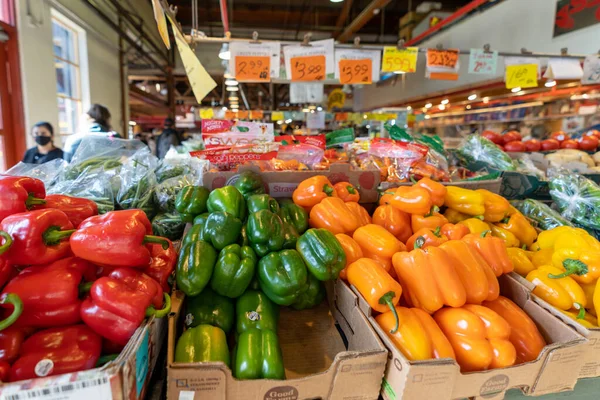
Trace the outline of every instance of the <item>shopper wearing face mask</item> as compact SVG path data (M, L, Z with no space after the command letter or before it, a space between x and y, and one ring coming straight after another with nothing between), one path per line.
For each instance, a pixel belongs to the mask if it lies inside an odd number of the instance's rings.
M47 122L40 122L35 124L32 131L32 135L37 145L27 150L22 161L25 163L40 164L59 158L63 158L63 150L54 146L53 139L54 132L51 124Z

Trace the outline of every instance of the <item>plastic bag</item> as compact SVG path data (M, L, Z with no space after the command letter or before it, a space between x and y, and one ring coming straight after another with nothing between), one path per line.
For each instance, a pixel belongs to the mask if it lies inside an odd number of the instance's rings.
M503 151L495 144L489 140L479 135L468 135L456 152L458 157L471 169L480 169L485 167L501 171L515 171L516 169L510 156Z
M178 240L182 238L186 223L182 219L180 215L176 213L161 213L152 218L152 226L153 234L158 236L165 237L173 241Z
M157 184L156 176L154 172L158 164L158 159L150 153L149 148L145 148L138 151L131 157L127 161L122 167L119 174L120 186L116 198L117 203L121 209L140 209L144 211L149 219L153 218L157 211L154 199L154 189Z
M175 212L175 199L182 188L188 185L192 185L197 184L197 180L193 174L189 174L187 175L182 175L171 178L165 180L154 188L154 196L157 206L161 211L171 213Z
M600 229L600 187L586 177L567 171L562 170L557 172L551 172L552 177L549 182L550 194L553 200L558 207L563 217L573 222L592 229Z
M537 200L529 199L524 200L519 200L511 201L511 204L524 215L535 222L538 227L543 230L547 230L555 228L559 226L573 226L573 224L547 205Z
M50 187L57 179L64 169L69 163L62 159L55 159L43 164L32 164L20 162L4 173L7 175L18 176L25 176L39 179L43 182L46 188Z
M523 174L537 177L540 180L546 180L546 173L542 170L536 167L533 161L530 159L528 154L523 154L518 157L514 162L516 165L517 171L523 173Z
M113 188L114 180L114 175L107 173L102 169L95 169L84 174L79 175L76 179L70 180L65 180L58 182L47 190L47 194L61 194L78 197L86 198L95 201L98 206L99 213L102 214L115 209L114 202L114 192ZM118 188L118 182L115 186Z
M291 170L293 171L302 170L314 169L314 166L322 161L324 157L325 150L314 145L299 143L301 144L282 145L280 146L277 154L277 158L272 159L271 163L275 171Z

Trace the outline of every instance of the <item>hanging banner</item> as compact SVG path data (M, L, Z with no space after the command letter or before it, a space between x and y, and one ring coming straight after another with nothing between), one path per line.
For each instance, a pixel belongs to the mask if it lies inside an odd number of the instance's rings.
M460 54L458 49L447 49L443 50L431 49L427 49L426 74L426 78L434 80L458 80L458 74L460 66L459 59Z
M327 106L328 110L332 110L334 107L342 109L344 106L346 99L346 95L344 91L342 89L338 88L331 91L329 94L327 102Z
M315 104L319 104L323 102L324 90L324 85L321 83L290 83L290 103L295 104L311 103Z
M335 51L335 62L337 67L335 71L335 78L344 84L367 84L379 81L379 72L381 69L381 52L379 51L352 49L340 49Z
M418 55L418 47L413 47L399 48L391 46L387 46L383 48L382 68L382 72L397 72L412 73L416 72L416 67Z
M470 53L469 62L469 73L474 74L495 74L497 67L498 51L491 51L487 52L482 49L471 49Z
M280 42L259 43L247 42L234 42L229 43L229 48L231 53L230 64L230 71L236 74L237 81L246 81L246 75L250 70L255 71L258 69L264 74L262 78L259 73L259 79L251 81L269 81L269 78L279 78L280 52ZM238 78L237 74L241 68L245 74ZM265 68L265 64L268 64L267 71L271 71L264 76ZM246 62L245 66L239 65L243 62ZM237 60L238 57L246 57L242 59ZM251 66L249 62L255 62ZM265 57L270 59L266 61ZM257 64L260 60L260 66Z
M165 14L163 9L159 1L160 0L152 0L152 4L154 15L155 20L157 24L158 31L161 38L167 49L170 49L171 47L166 20Z
M545 72L543 76L545 78L559 80L566 80L581 79L583 76L583 70L580 63L579 59L551 58L548 61L548 65Z
M596 0L558 0L556 3L556 12L555 16L553 37L555 37L575 31L592 25L600 23L600 2Z
M310 46L296 45L291 45L283 46L284 59L285 65L285 78L295 81L321 80L334 78L334 38L325 40L310 42ZM322 72L323 63L323 58L325 68Z
M312 113L307 113L306 118L306 125L308 129L324 129L325 127L325 112L316 112Z
M517 88L529 88L538 86L537 75L537 64L521 64L519 65L511 65L506 67L505 80L506 88L510 89Z
M600 83L600 56L596 55L588 55L585 59L584 63L583 72L583 76L581 80L582 84L587 85L592 84L596 84Z

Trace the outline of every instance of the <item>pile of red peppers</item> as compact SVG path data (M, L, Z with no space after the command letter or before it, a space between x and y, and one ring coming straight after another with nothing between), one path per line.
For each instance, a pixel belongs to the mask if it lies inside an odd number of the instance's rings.
M120 352L147 316L164 317L170 312L169 281L175 267L177 254L169 239L152 236L151 224L143 210L112 211L100 216L96 204L88 199L59 195L46 195L44 183L35 178L0 175L0 314L0 382L11 382L90 369Z

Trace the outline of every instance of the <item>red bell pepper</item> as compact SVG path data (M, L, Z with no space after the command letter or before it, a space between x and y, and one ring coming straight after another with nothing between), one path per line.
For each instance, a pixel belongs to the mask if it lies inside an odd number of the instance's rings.
M5 361L0 361L0 382L7 382L9 381L10 369L11 367L9 363Z
M0 259L0 291L5 285L5 284L18 274L18 270L11 264L7 260Z
M81 321L80 313L81 301L79 297L79 285L82 279L82 272L88 264L86 261L73 257L64 260L60 260L50 265L29 267L25 269L8 283L2 294L10 293L17 294L23 303L23 312L17 321L15 326L22 327L32 327L43 328L75 324Z
M26 336L26 331L25 329L12 326L4 330L0 331L0 362L5 362L12 363L18 358L20 351L21 346Z
M46 194L44 185L42 181L34 178L3 175L0 175L0 221L10 215L24 212L31 209L34 205L44 204L44 199Z
M166 316L170 311L171 306L169 294L163 292L160 284L142 272L129 268L118 268L107 277L103 277L94 282L90 291L90 297L86 298L81 307L81 317L85 323L101 336L118 344L125 345L142 322L146 316L154 315L158 318ZM165 306L161 309L164 297Z
M149 245L151 256L151 261L149 266L143 270L144 273L152 278L160 284L164 292L170 292L170 286L168 281L171 276L174 269L175 269L177 258L177 254L171 241L167 239L169 246L167 250L163 249L162 245L156 244Z
M119 267L130 267L145 268L150 265L151 255L147 243L157 243L162 245L164 249L168 249L168 241L164 238L153 236L151 224L146 215L142 210L133 209L131 210L115 211L89 218L82 223L79 228L70 238L72 252L77 256L98 264Z
M69 255L70 244L67 239L74 231L73 226L64 212L53 209L45 209L16 214L6 217L0 224L0 234L6 239L8 234L12 239L12 243L8 239L0 249L2 258L15 265L35 265L48 264Z
M0 321L0 332L14 324L21 315L23 311L23 304L18 294L12 293L5 293L0 296L0 305L9 304L12 306L12 311L4 319Z
M94 368L101 354L102 339L87 326L81 324L71 326L52 328L37 332L23 342L20 357L13 363L10 373L10 381L16 381L44 376L51 376ZM49 360L41 364L41 360Z
M57 209L63 211L76 229L85 219L99 214L97 204L93 201L88 199L57 194L50 194L45 197L45 205L36 206L35 209Z

